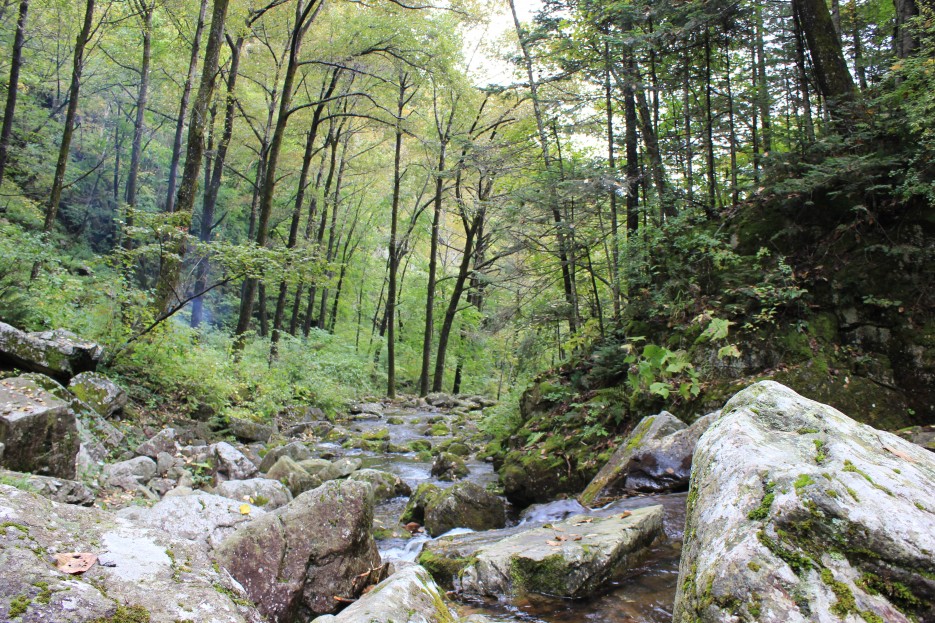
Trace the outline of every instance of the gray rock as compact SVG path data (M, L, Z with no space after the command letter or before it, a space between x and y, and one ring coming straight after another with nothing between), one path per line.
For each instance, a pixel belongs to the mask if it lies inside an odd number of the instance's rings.
M157 474L161 476L166 476L176 467L183 467L185 462L166 452L159 452L156 458L157 466Z
M33 473L71 479L76 475L75 461L80 445L75 414L68 405L29 379L11 378L0 381L0 441L5 447L2 459L3 466L14 471Z
M332 463L337 473L337 478L343 478L348 476L359 469L363 463L360 459L352 457L343 457L336 460Z
M278 481L287 487L294 497L321 485L321 481L317 476L313 476L309 474L297 463L288 456L282 456L276 463L266 474L266 478Z
M252 479L228 481L220 483L214 490L215 494L223 496L234 500L245 501L261 507L265 510L270 511L285 505L292 501L293 497L287 487L278 481L264 478L252 478Z
M311 623L387 623L391 622L408 623L453 623L460 620L455 612L451 609L443 591L438 587L425 569L417 565L411 565L397 572L379 584L375 588L335 616L328 615L314 619Z
M467 480L456 484L431 496L425 507L425 529L431 536L437 536L455 528L469 528L475 530L488 530L505 526L505 502L500 498L488 492L478 485Z
M668 412L664 412L643 418L609 460L588 485L578 500L585 506L592 505L603 496L619 495L624 492L625 481L631 467L631 462L636 453L650 442L660 439L687 428L683 422Z
M103 353L102 347L92 342L84 341L68 331L61 330L27 333L0 321L0 358L18 367L53 376L61 380L66 380L79 373L94 370Z
M156 475L157 465L150 457L140 456L129 460L105 465L102 471L102 480L108 486L121 488L128 491L135 491L139 485L145 485Z
M157 477L152 479L147 483L147 487L161 497L165 496L170 491L177 487L178 483L176 480L167 478L161 478Z
M161 431L151 438L138 446L135 450L136 454L156 459L160 453L166 453L174 456L179 451L178 438L176 431L172 428L166 428Z
M260 471L266 473L272 468L281 457L286 456L295 461L299 461L312 458L312 453L303 442L295 441L288 444L269 449L265 455L259 467Z
M350 413L355 414L360 414L377 416L381 416L384 410L382 405L379 403L372 402L368 403L361 403L354 405L350 408Z
M431 468L431 475L445 481L452 481L462 479L469 475L470 471L461 457L449 452L442 452L435 457Z
M72 480L0 470L0 481L10 484L22 489L36 493L57 502L85 506L92 506L95 500L95 492L83 483Z
M369 583L370 572L381 567L380 557L370 532L373 519L373 501L368 484L350 481L331 481L318 488L296 497L293 502L250 523L223 542L217 550L218 560L246 590L249 596L273 623L290 623L336 612L341 606L335 598L355 599Z
M221 496L198 491L186 496L175 496L167 497L150 507L127 507L117 512L117 516L131 520L138 524L156 528L179 538L198 543L213 549L238 528L256 518L267 514L262 509L242 501L237 501Z
M561 523L528 530L482 548L475 553L472 563L465 567L461 575L460 590L465 594L492 597L519 597L528 593L536 593L565 598L583 598L598 592L620 577L641 559L655 540L663 535L663 506L652 506L633 511L628 514L603 518L576 515Z
M424 398L429 405L441 408L451 408L457 406L459 403L458 399L448 394L438 392L436 393L431 393Z
M333 464L332 462L325 459L306 459L298 462L298 463L307 473L318 478L322 482L337 479L346 476L339 467Z
M371 485L375 499L377 503L396 497L411 495L411 488L398 475L384 471L372 469L363 469L355 472L349 476L349 480L366 482Z
M931 495L935 476L935 455L896 436L856 422L835 409L807 399L778 383L763 381L740 392L725 405L722 415L701 438L696 448L674 614L675 623L755 620L765 623L819 621L884 621L897 623L935 620L935 504Z
M214 455L215 475L217 483L231 480L244 480L256 477L260 473L255 464L240 451L227 442L219 442L211 446Z
M22 623L90 623L94 621L130 620L129 615L136 612L154 622L196 620L200 623L259 623L259 614L242 599L231 599L242 594L228 575L215 569L206 551L192 542L178 539L162 531L144 527L101 510L56 503L30 493L0 484L0 568L8 571L0 574L0 620ZM49 561L53 554L66 552L95 552L100 562L81 575L68 575L57 570ZM25 610L17 619L10 616L11 603L17 598L26 600Z
M109 417L122 410L128 402L128 396L125 390L104 375L94 372L82 372L70 380L68 390L102 416Z
M273 433L273 427L269 424L262 423L252 420L240 418L231 418L229 422L229 429L232 435L240 441L245 442L268 442Z

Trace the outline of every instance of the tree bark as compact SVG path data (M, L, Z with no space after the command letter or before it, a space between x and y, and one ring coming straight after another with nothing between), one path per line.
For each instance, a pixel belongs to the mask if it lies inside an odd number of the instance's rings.
M204 138L208 106L213 95L229 0L214 0L211 27L208 38L203 69L198 91L191 111L185 163L176 202L176 211L186 215L186 220L190 221L194 206L195 197L204 153ZM156 291L156 313L164 313L178 297L176 293L184 249L184 241L180 239L172 242L164 260Z
M207 0L201 0L198 20L192 45L188 72L180 103L173 144L172 154L169 172L165 211L170 213L175 211L175 200L178 165L180 161L184 126L192 88L196 74L202 36L206 20ZM193 319L192 326L198 326ZM201 301L201 296L196 300ZM239 49L235 52L239 55ZM244 41L241 36L240 41Z
M152 25L155 3L149 3L145 0L139 0L135 3L142 20L142 56L140 68L140 77L134 122L134 130L131 146L130 162L127 177L125 195L125 201L127 205L126 222L126 228L133 226L138 180L142 150L142 141L145 128L145 113L148 99L151 70L152 46ZM133 248L133 239L128 236L125 240L127 248Z
M825 0L792 0L793 7L797 14L810 54L818 88L830 107L832 116L841 114L835 104L853 100L856 88L843 55L841 41L837 35Z
M6 104L4 112L2 129L0 129L0 186L4 177L12 131L13 122L18 92L19 76L22 60L22 51L24 44L26 23L29 5L29 0L21 0L13 46Z
M75 49L73 55L73 66L69 91L69 97L61 142L49 200L44 220L43 231L50 232L55 222L64 185L64 177L66 171L77 111L84 61L84 52L92 30L95 0L87 0L82 28L77 37ZM38 263L33 272L33 277L37 276L38 268Z

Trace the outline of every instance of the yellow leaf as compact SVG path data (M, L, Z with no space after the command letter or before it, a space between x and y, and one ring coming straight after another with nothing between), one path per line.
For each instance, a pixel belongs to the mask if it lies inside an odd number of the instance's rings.
M246 504L242 504L239 508L241 514L244 515L249 515L251 511L251 509L250 505Z

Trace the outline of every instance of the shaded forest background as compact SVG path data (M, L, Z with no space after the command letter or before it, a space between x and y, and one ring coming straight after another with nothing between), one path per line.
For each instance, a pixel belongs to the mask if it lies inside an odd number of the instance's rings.
M521 23L515 7L466 1L438 7L393 1L245 0L21 0L0 4L0 68L6 96L0 150L0 318L25 329L66 328L106 344L109 370L129 380L139 406L158 412L264 419L291 405L316 405L332 413L360 396L441 391L489 394L502 400L485 426L499 438L493 453L572 450L547 444L546 428L557 427L598 453L637 417L662 406L691 417L753 378L776 378L817 399L860 410L865 420L891 429L932 420L935 390L933 117L935 106L935 9L917 0L874 0L547 2L532 23ZM488 19L511 19L514 25L486 53L511 67L512 79L488 86L476 70L475 41Z

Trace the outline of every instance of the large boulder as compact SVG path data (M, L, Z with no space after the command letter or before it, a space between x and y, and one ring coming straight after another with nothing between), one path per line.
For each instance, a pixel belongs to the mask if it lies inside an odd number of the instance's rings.
M301 466L288 456L283 455L266 473L266 478L278 481L287 487L293 496L297 496L321 485L321 479L306 472Z
M99 414L105 417L110 417L124 408L128 401L128 396L125 390L104 375L94 372L82 372L70 380L68 387L69 391L92 408Z
M572 462L570 467L566 456L553 454L543 454L538 451L514 450L506 454L498 473L506 498L516 507L523 508L532 504L551 501L562 495L576 495L583 490L593 476L593 471L584 469Z
M445 481L453 481L462 479L469 475L470 471L461 457L451 452L442 452L434 458L431 470L431 475Z
M65 382L78 373L95 370L103 352L102 346L91 342L82 340L75 335L65 330L59 330L27 333L0 321L0 360L17 367L49 375Z
M260 620L257 611L245 601L239 588L226 573L215 568L204 548L159 530L143 527L98 509L55 503L37 495L0 484L0 570L0 620L21 623L80 623L130 621L221 623L255 623ZM80 575L68 575L49 563L53 555L68 552L89 552L97 554L99 562Z
M464 481L438 492L429 499L424 512L424 523L426 531L433 536L437 536L455 528L467 528L475 530L489 530L503 527L506 521L504 501L473 482Z
M297 497L289 504L251 522L224 541L217 550L218 560L244 587L249 596L273 623L290 623L336 612L342 606L338 599L354 599L362 593L372 572L382 566L371 532L373 517L373 499L369 484L345 480L329 482Z
M674 616L675 623L753 620L764 622L902 622L935 620L935 503L931 494L935 478L935 455L896 436L856 422L835 409L803 397L776 382L764 381L742 390L725 405L722 415L699 441L695 454Z
M156 476L157 470L157 463L151 458L144 456L140 456L124 461L105 465L102 472L102 482L111 487L118 487L128 491L134 491L140 486L146 484Z
M36 493L56 502L86 506L92 506L96 497L94 491L82 482L66 479L14 472L0 469L0 481L24 490Z
M411 487L397 475L386 471L371 469L363 469L355 472L350 475L348 479L357 481L366 482L371 485L374 496L377 503L396 497L411 495Z
M140 444L135 450L136 454L156 459L160 453L165 453L173 455L180 451L178 433L172 428L165 428L149 439Z
M253 478L245 480L233 480L220 483L214 490L215 494L234 500L245 502L261 507L265 510L274 510L291 502L293 497L287 487L278 481L264 478Z
M470 562L461 572L460 589L464 594L498 598L523 596L529 592L564 598L582 598L597 593L633 567L645 554L656 539L663 535L663 506L652 506L604 518L576 515L563 522L523 531L477 550Z
M265 511L244 501L237 502L229 498L198 491L189 495L167 497L150 507L131 506L117 512L118 516L132 520L139 524L157 528L179 538L194 542L214 548L240 527L253 519L264 515Z
M618 495L623 493L625 481L634 457L646 444L669 436L686 428L685 423L664 410L659 414L646 417L642 419L595 477L591 481L579 497L579 501L588 507L603 496Z
M219 442L212 445L211 449L214 459L215 476L217 483L231 480L244 480L252 478L258 475L259 471L254 463L238 449L226 442Z
M450 608L444 593L433 580L426 570L417 565L410 565L397 572L379 584L371 591L337 615L328 615L316 618L312 623L389 623L393 622L406 623L454 623L459 620L456 613Z
M286 456L295 461L299 461L312 458L312 453L303 442L295 441L288 444L271 448L265 454L259 467L260 471L265 473L269 471L282 456Z
M67 404L29 379L11 378L0 381L0 443L6 447L0 461L0 465L15 471L73 479L76 473L75 463L80 445L75 414Z

